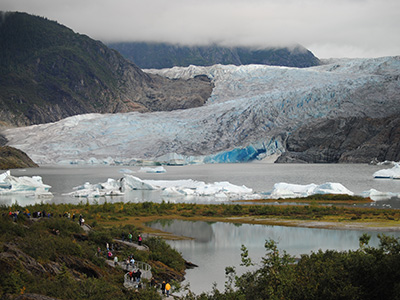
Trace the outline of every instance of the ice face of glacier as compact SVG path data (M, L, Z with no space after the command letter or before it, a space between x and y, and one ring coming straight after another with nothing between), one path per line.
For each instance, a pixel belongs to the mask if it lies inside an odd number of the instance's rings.
M303 69L255 65L241 66L222 66L200 67L194 66L161 70L147 70L147 72L157 73L172 78L190 78L200 75L207 75L216 84L212 94L204 107L169 112L110 114L90 114L71 117L58 122L21 128L7 129L4 133L10 145L24 151L38 164L57 163L115 163L132 164L138 161L156 160L168 163L172 161L179 163L208 162L230 162L247 161L283 152L285 138L296 128L318 119L355 116L384 117L399 112L400 79L400 57L387 57L374 59L353 59L332 61L325 65Z

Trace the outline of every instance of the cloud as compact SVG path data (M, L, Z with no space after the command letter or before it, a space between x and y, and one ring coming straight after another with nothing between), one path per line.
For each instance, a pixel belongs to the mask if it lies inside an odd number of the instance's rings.
M140 0L87 0L83 1L73 0L2 0L1 10L22 11L46 17L68 26L75 31L106 42L119 41L157 41L186 44L203 44L216 43L226 45L276 46L300 44L311 50L317 57L369 57L389 55L400 55L400 40L397 35L400 27L400 1L396 0L249 0L245 1L233 0Z

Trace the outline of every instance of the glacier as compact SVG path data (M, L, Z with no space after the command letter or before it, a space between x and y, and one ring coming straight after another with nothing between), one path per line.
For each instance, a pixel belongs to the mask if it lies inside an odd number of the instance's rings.
M323 65L304 69L258 65L234 66L217 65L208 67L190 66L186 68L177 67L163 70L144 70L149 73L155 73L171 78L190 78L200 75L206 75L211 78L215 86L211 96L203 107L168 112L104 114L90 114L74 116L52 123L2 130L9 145L22 150L39 165L54 164L97 164L142 165L244 162L277 156L285 151L285 138L298 127L321 118L331 118L357 116L368 117L383 117L400 112L399 100L400 88L400 57L384 57L369 59L339 59L330 61Z

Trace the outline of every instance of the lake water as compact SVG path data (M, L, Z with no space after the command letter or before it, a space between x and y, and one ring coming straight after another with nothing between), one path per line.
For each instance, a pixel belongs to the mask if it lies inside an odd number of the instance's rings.
M89 182L93 184L105 182L109 178L118 179L123 176L123 171L129 170L133 176L143 179L168 180L175 180L192 179L209 183L227 181L233 184L251 188L256 192L266 192L271 191L275 183L282 182L294 184L321 184L327 182L339 182L357 195L372 188L382 192L400 193L400 180L380 179L373 179L373 173L380 169L392 167L363 164L274 164L259 162L252 163L195 165L181 166L165 166L167 173L147 173L139 172L141 167L103 166L44 166L39 168L10 170L12 176L29 176L38 175L42 177L44 183L53 186L50 190L55 197L48 199L36 199L18 195L0 197L0 204L10 205L16 201L21 205L31 204L42 201L53 203L78 203L85 200L62 195L73 191L73 187ZM121 197L106 198L108 202L115 202L119 201L128 202L154 201L159 202L163 200L168 201L177 201L187 202L187 199L164 197L157 191L133 191ZM396 200L380 201L378 205L388 204L396 208L400 208L400 201ZM193 201L209 203L211 199L197 199ZM105 198L97 198L98 203L104 202Z
M169 244L180 252L186 260L195 263L200 267L188 270L184 284L190 284L190 288L194 293L198 294L204 291L211 291L213 283L217 283L218 289L223 290L225 279L225 267L234 266L240 275L246 268L240 267L241 257L241 245L245 245L249 249L249 254L253 261L258 263L265 254L264 244L267 239L272 239L278 243L278 248L285 251L293 256L298 257L302 254L309 254L316 251L329 249L342 251L347 250L354 250L359 248L359 238L364 232L371 235L370 246L376 246L380 243L377 236L380 232L371 231L319 229L293 227L258 225L243 224L241 225L218 222L213 223L172 220L152 223L151 227L193 238L194 240L168 241ZM386 232L385 234L400 237L400 232Z
M253 163L175 166L165 166L167 173L139 173L139 167L105 166L49 166L31 169L11 170L11 175L19 177L38 175L42 177L44 183L53 186L50 190L55 197L48 199L38 199L21 196L0 196L0 204L9 205L17 201L21 205L27 205L42 201L50 203L78 203L85 200L62 195L73 191L73 187L89 182L93 184L106 182L108 178L118 179L123 176L123 171L130 170L131 174L142 179L169 180L193 179L210 183L224 181L237 185L244 185L259 193L271 191L275 183L282 182L294 184L321 184L327 182L339 182L357 195L372 188L382 192L400 193L400 180L374 179L372 173L387 167L363 164L271 164L260 162ZM296 256L313 251L329 249L345 250L358 248L358 241L361 231L312 229L275 226L250 225L244 224L240 226L223 223L192 223L172 222L166 230L195 238L196 239L170 243L184 255L185 259L200 266L187 272L187 279L191 284L191 289L197 293L210 290L213 282L218 283L218 288L223 289L225 266L236 266L240 265L240 248L243 243L248 247L251 257L256 260L264 255L264 244L266 239L273 239L279 243L279 247ZM174 201L188 201L184 199L163 198L159 192L149 191L134 191L120 197L99 198L91 201L101 203L105 201L111 202ZM377 207L389 206L400 209L400 199L392 199L384 201L379 201ZM371 232L372 238L371 244L377 244L376 232ZM216 203L207 199L201 200L197 202Z

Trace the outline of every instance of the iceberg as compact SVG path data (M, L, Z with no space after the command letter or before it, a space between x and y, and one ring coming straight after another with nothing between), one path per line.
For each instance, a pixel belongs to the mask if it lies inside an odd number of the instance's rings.
M373 175L374 178L379 178L396 179L400 179L400 164L396 163L393 168L389 169L383 169L376 172Z
M366 198L369 197L371 200L376 201L383 200L387 200L395 197L400 198L400 193L384 192L377 191L376 189L371 189L367 191L363 191L362 196Z
M280 183L276 183L271 191L264 194L272 199L286 198L307 197L316 194L337 194L354 195L354 193L339 183L333 183L329 182L319 185L313 184L303 185L295 184L291 184L282 182Z
M35 196L40 197L51 197L52 193L48 190L52 187L43 183L41 176L35 176L29 177L25 176L17 177L11 175L10 170L0 174L0 195L11 194L23 194Z
M250 199L260 198L260 195L255 194L252 189L245 186L239 186L226 182L205 183L205 182L188 179L184 180L143 180L137 177L127 174L119 180L108 179L107 182L94 184L86 183L80 186L74 188L74 192L63 194L78 197L94 198L109 196L121 196L130 191L137 190L153 190L160 191L162 196L171 198L184 196L187 199L193 199L193 197L197 197L223 201Z
M166 173L166 169L164 167L160 166L154 168L148 167L141 167L139 171L139 172L152 173Z

